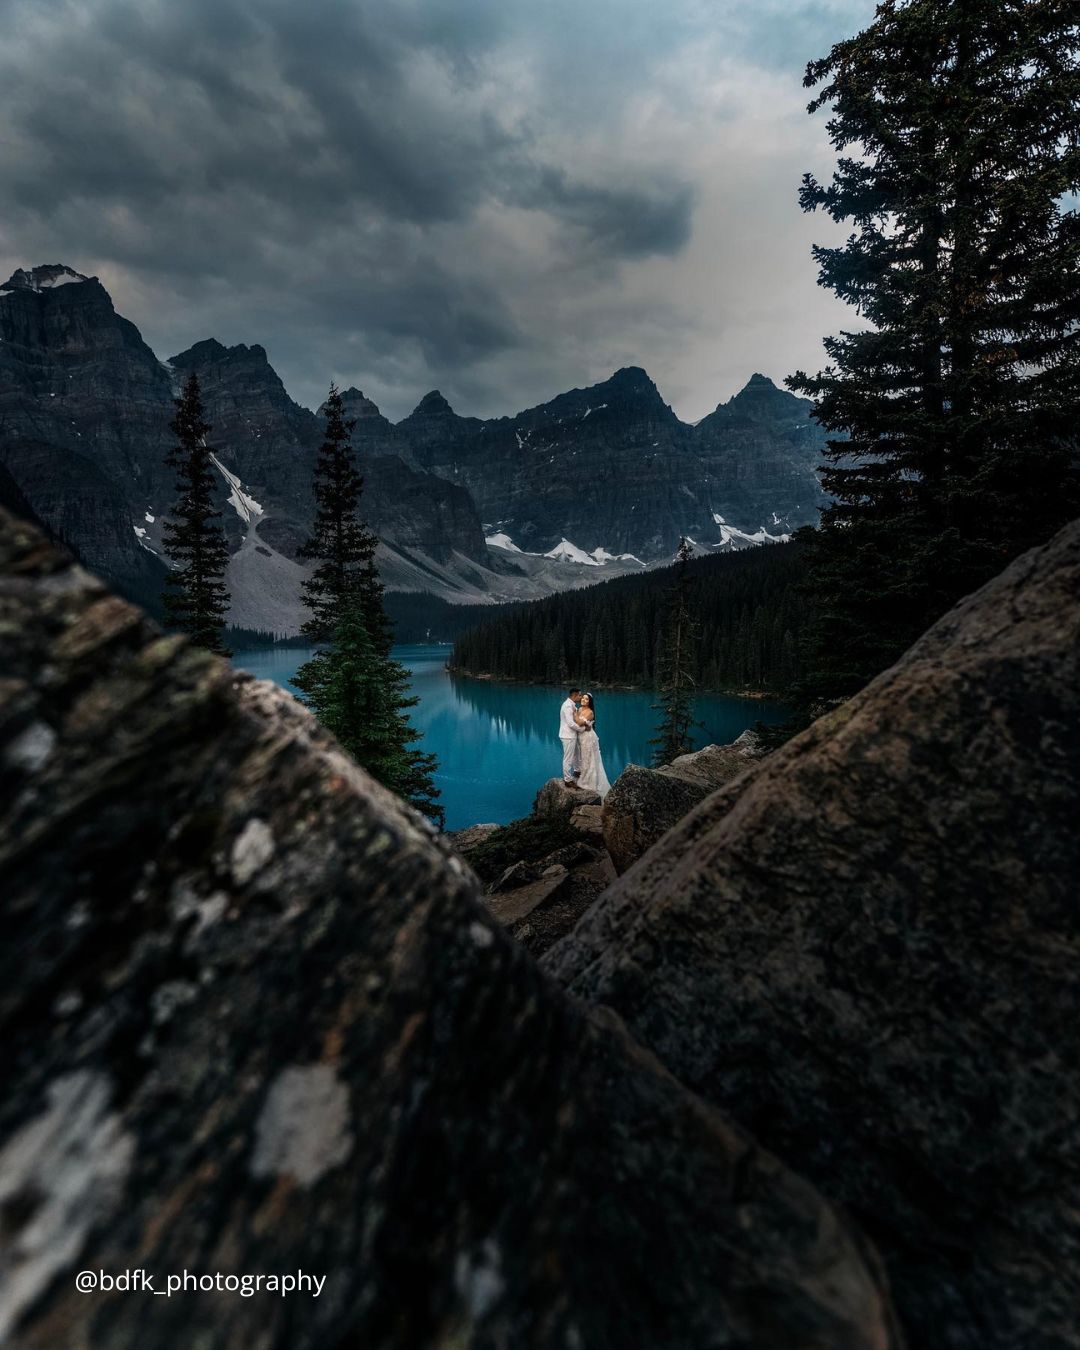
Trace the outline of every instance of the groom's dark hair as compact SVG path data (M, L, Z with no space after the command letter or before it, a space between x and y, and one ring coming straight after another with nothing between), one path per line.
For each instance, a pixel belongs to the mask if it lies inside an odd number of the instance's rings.
M573 695L581 692L577 687L571 687L568 691L568 696L573 697Z

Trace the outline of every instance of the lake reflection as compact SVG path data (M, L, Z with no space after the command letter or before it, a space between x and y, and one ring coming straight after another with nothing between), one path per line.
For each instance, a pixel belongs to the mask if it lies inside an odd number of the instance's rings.
M566 692L549 686L514 685L449 676L444 668L450 646L401 646L393 652L409 670L420 705L412 711L413 724L424 733L423 747L439 759L438 782L449 830L483 822L504 823L528 813L538 787L562 771L557 715ZM650 706L654 695L646 691L597 691L597 725L607 772L612 782L629 762L649 764L656 717ZM704 695L697 700L696 713L705 726L697 733L696 744L729 743L757 720L772 723L786 720L789 710L777 701ZM271 679L296 693L289 682L299 665L310 656L310 648L256 650L237 653L234 664L260 677Z

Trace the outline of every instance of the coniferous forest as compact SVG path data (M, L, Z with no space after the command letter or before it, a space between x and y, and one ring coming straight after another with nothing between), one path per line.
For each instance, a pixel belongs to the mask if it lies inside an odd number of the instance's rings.
M465 673L556 684L580 677L596 684L654 685L662 661L673 568L663 568L523 605L468 630L455 642L451 668ZM698 656L698 689L787 693L802 676L800 652L808 606L801 589L804 549L794 543L692 560L687 565L694 613L701 629Z

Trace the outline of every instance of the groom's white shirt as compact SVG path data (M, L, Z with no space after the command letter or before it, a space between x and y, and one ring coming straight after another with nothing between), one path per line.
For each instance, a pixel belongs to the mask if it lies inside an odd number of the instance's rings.
M572 700L568 697L562 705L560 715L560 740L574 740L583 729L575 723L574 718L576 708Z

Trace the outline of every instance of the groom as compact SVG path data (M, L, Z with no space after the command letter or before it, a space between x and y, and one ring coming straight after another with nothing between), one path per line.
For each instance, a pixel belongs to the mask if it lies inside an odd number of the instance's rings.
M579 737L586 728L580 726L575 722L574 717L581 700L581 691L571 687L560 711L560 736L563 752L563 781L565 786L573 788L578 787L574 780L579 771L580 752Z

